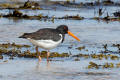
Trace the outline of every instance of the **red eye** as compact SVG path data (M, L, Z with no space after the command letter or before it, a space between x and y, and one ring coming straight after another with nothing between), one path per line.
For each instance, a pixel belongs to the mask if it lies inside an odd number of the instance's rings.
M65 31L67 29L65 25L64 27Z

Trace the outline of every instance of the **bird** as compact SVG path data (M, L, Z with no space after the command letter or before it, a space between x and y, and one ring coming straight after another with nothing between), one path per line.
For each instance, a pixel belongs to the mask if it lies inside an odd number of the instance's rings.
M56 48L61 42L62 44L65 38L65 34L68 34L74 38L78 41L79 41L81 40L77 37L71 32L69 30L67 25L59 25L56 29L52 28L43 28L38 30L38 31L30 33L25 33L22 35L18 37L20 38L24 38L28 40L34 45L36 46L36 52L38 56L39 61L41 61L40 52L39 53L38 48L42 48L46 50L47 50L47 61L49 61L50 51L51 49Z

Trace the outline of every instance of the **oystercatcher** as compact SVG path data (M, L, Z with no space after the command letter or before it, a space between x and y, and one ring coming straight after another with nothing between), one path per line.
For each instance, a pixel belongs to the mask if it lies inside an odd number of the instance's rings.
M29 40L32 44L36 46L36 52L38 55L39 61L41 61L40 52L39 54L38 47L48 50L47 51L47 61L50 61L48 59L50 54L49 50L54 48L58 46L58 45L64 41L65 35L66 34L68 34L77 40L80 41L80 39L78 38L72 33L68 30L68 26L64 25L61 25L56 28L57 29L47 28L39 29L38 31L31 33L25 33L21 36L18 38L25 38Z

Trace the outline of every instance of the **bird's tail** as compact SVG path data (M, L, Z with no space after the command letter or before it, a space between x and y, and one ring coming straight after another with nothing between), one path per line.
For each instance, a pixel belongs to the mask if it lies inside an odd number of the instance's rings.
M19 38L28 38L30 33L24 33L23 35L19 36Z

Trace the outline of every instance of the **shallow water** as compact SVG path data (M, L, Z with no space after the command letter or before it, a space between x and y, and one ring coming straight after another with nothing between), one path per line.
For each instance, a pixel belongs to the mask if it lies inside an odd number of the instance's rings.
M90 70L89 70L85 68L88 63L89 60L83 60L75 62L75 61L56 62L49 62L51 63L47 64L46 61L44 61L39 64L38 65L37 60L27 59L18 59L20 60L9 61L5 63L1 63L0 70L0 77L1 75L0 79L3 80L9 80L7 79L12 80L10 79L15 80L22 80L20 79L29 80L27 79L32 80L40 80L38 79L42 80L46 79L55 80L84 80L82 79L87 80L97 80L95 79L102 80L100 79L107 80L105 79L109 80L113 80L114 79L119 80L119 77L118 77L120 74L119 75L119 70L117 69L106 69L92 70L94 69ZM101 63L101 61L96 61L99 63Z
M118 36L119 36L119 32L120 26L119 28L120 23L118 21L106 23L107 22L101 21L99 22L95 20L91 20L87 19L79 21L78 19L78 21L72 20L55 20L55 22L54 23L50 21L46 21L32 20L26 20L22 19L18 20L2 18L0 18L0 23L1 21L0 26L1 24L0 28L1 36L0 34L1 39L0 42L10 42L15 39L19 40L15 42L19 43L17 42L20 42L18 41L23 39L20 39L16 38L26 32L33 32L38 30L38 29L47 27L52 28L56 28L56 26L63 24L68 25L70 30L77 36L81 39L80 45L81 43L83 44L90 43L88 44L102 43L100 44L109 43L119 43L120 39ZM66 36L65 44L66 43L68 43L72 40L77 43L75 40L68 36ZM110 35L111 34L113 35Z
M28 40L17 38L22 34L27 32L27 33L36 31L39 29L48 27L51 28L55 28L59 25L64 24L69 26L70 31L80 38L81 41L79 42L67 35L66 36L64 43L63 43L56 48L50 51L53 52L57 52L61 53L65 52L70 53L73 55L81 53L84 54L91 54L95 53L98 54L102 52L100 51L104 51L103 46L101 45L106 44L111 45L107 48L112 51L118 51L118 49L114 47L110 46L113 44L120 43L120 36L119 38L120 30L120 26L119 28L120 23L119 21L109 22L92 20L91 18L99 15L95 14L94 13L94 9L82 8L76 8L58 7L58 10L21 10L24 14L33 15L43 14L46 15L51 16L56 15L54 16L61 17L67 15L75 15L79 14L81 16L86 18L83 20L55 20L54 23L52 21L34 20L16 19L0 18L0 43L11 43L15 42L17 44L25 44L32 45ZM74 61L74 58L54 58L52 59L57 61L52 61L48 64L47 65L46 59L43 59L41 63L37 64L38 60L36 59L14 58L13 60L9 60L8 56L5 56L3 60L0 60L0 80L48 80L46 79L53 80L115 80L119 80L120 73L119 68L107 69L87 69L87 67L90 61L94 62L98 64L103 64L107 62L111 63L115 63L115 64L120 62L120 60L113 60L109 59L105 60L105 59L101 60L95 59L89 58L91 59L80 58L80 61ZM113 7L107 6L106 8L109 12L112 17L112 13L119 9L120 9L119 7L111 6ZM5 14L9 13L9 10L5 9L7 10L0 10L0 14ZM81 51L76 49L76 48L81 46L85 46L85 49L81 50ZM30 49L30 51L34 51L33 46ZM8 60L8 62L4 62L4 60ZM106 16L106 14L105 13L102 17ZM38 49L41 51L44 49ZM72 47L71 49L68 47Z

